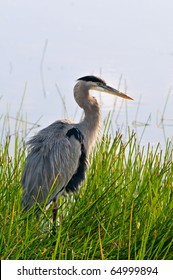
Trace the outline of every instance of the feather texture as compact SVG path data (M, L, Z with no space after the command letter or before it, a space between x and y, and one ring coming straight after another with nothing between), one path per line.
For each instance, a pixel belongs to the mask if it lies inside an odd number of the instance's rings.
M48 203L55 197L59 197L65 190L66 186L78 169L81 155L82 154L80 141L72 134L69 138L67 135L68 131L73 128L73 125L67 121L57 121L52 124L46 128L42 130L29 141L28 140L28 144L30 152L26 160L26 163L22 178L22 183L24 192L22 202L22 206L26 209L30 208L34 203L35 201L40 202L44 201L47 197L52 185L55 184L55 189L52 193L48 201ZM67 188L68 191L70 188Z

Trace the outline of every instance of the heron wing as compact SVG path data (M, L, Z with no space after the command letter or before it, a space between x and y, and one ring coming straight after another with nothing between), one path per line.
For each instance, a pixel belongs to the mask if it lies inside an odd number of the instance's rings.
M78 173L85 171L81 164L85 163L84 153L85 153L83 145L79 138L83 135L75 136L74 125L66 121L57 121L41 131L31 139L28 143L30 151L27 157L22 179L22 185L24 191L22 201L22 206L27 209L33 205L35 201L40 202L46 200L51 189L51 192L48 203L55 197L60 196L64 191L67 186L67 191L74 190ZM78 178L79 183L85 178ZM79 161L80 159L84 162L83 163Z

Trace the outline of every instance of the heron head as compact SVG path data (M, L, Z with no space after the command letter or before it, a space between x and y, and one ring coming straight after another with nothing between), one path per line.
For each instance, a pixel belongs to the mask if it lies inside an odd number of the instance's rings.
M121 92L107 85L105 81L100 78L93 76L85 76L80 78L79 77L78 81L83 81L88 89L89 90L94 90L104 92L121 97L127 99L132 100L134 99Z

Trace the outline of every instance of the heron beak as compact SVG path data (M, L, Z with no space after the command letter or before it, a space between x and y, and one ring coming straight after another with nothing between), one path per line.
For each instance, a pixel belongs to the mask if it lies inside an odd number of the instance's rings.
M121 92L107 85L99 85L99 87L97 87L97 90L109 93L110 94L118 96L125 99L132 100L134 99Z

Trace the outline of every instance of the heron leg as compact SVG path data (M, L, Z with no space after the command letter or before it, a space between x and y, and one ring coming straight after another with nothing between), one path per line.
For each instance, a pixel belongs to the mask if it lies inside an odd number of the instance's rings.
M56 232L56 222L58 207L58 203L56 199L56 197L53 201L52 217L53 223L53 233L55 236Z

